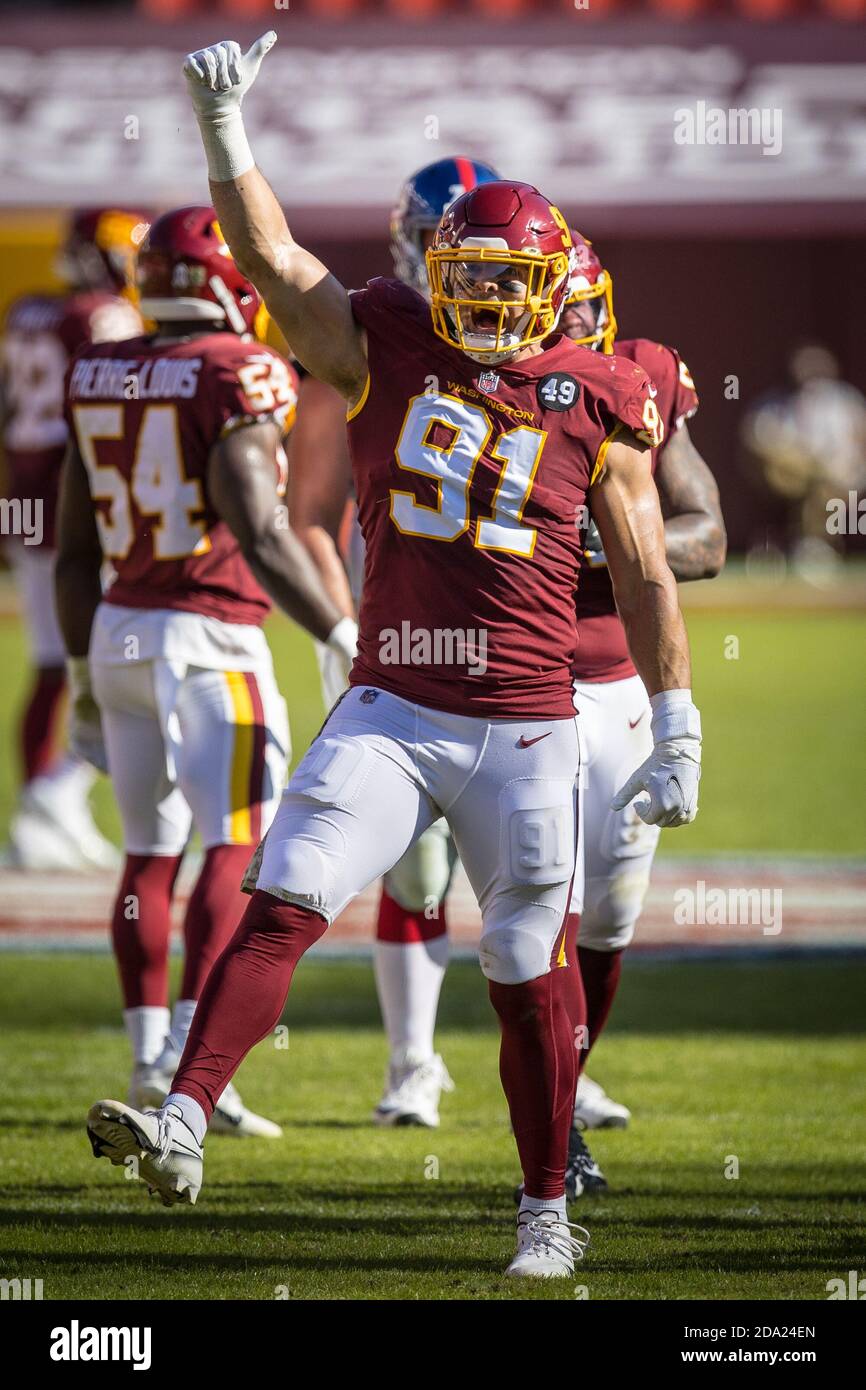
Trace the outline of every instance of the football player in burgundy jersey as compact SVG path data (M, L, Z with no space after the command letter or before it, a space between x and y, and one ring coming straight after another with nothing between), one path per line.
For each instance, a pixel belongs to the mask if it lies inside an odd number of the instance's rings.
M205 977L241 917L243 870L272 816L285 780L289 738L287 715L261 625L273 599L315 635L341 650L347 671L356 629L329 601L305 552L286 525L282 436L296 408L296 376L287 361L252 337L260 298L232 260L210 207L190 207L165 214L154 223L140 253L138 275L143 314L156 322L156 332L119 343L91 345L74 357L67 379L67 408L71 439L65 466L59 519L58 602L62 631L70 657L73 745L112 776L122 819L126 860L111 924L134 1062L129 1101L139 1107L163 1102ZM185 956L180 995L170 1019L167 1005L170 911L176 877L192 827L201 834L205 858L184 918ZM212 1128L234 1135L279 1135L279 1128L248 1111L230 1089L213 1116ZM98 575L106 558L116 575L102 597Z
M653 824L686 824L697 812L701 720L691 700L688 645L673 578L664 559L662 519L644 450L662 439L650 378L635 363L585 352L563 337L548 347L567 294L571 237L562 215L531 185L494 181L459 197L443 216L427 258L431 303L398 281L376 280L352 296L291 236L279 204L253 162L239 107L276 35L271 32L244 54L228 41L189 56L185 71L206 151L215 206L235 257L260 290L293 352L312 373L331 383L347 402L353 474L366 555L358 650L346 693L290 780L258 859L255 890L236 934L208 976L172 1088L161 1111L147 1114L106 1099L92 1106L87 1121L94 1149L119 1165L135 1151L142 1177L167 1203L195 1201L202 1179L202 1147L213 1106L245 1053L280 1017L296 963L351 898L390 868L428 826L444 813L482 910L480 961L502 1031L500 1070L525 1179L511 1276L568 1277L589 1237L566 1221L565 1169L576 1082L574 970L566 965L564 929L575 861L578 740L570 680L575 641L574 595L588 498L602 538L632 654L653 700L654 750L626 789Z
M587 538L586 561L581 570L576 603L579 637L574 664L575 706L580 714L584 776L582 784L581 815L584 874L571 901L568 947L576 940L585 1004L585 1045L578 1054L579 1075L567 1176L569 1193L603 1190L607 1184L581 1136L584 1129L626 1126L630 1117L627 1108L610 1099L583 1071L590 1051L598 1041L612 1006L620 976L622 952L631 941L647 888L660 828L644 823L631 803L614 810L610 803L618 788L652 751L651 714L647 693L631 659L597 528L592 524ZM588 240L572 229L574 246L570 293L559 325L568 337L605 355L612 351L644 367L656 387L656 403L665 428L663 443L648 453L663 512L665 547L669 567L679 581L713 577L724 564L726 540L717 484L691 440L686 422L697 412L698 398L690 372L675 350L650 340L617 338L611 279Z
M19 590L35 674L19 728L23 785L10 828L10 846L13 863L32 870L116 868L117 852L96 829L86 800L96 774L90 766L56 747L65 686L65 655L54 603L55 515L58 481L68 432L63 412L63 378L70 356L84 344L125 338L141 331L141 320L130 298L135 253L147 229L147 213L119 208L86 209L73 214L57 270L72 288L66 293L26 294L9 307L0 344L0 418L10 497L20 505L25 532L7 542L7 552Z
M377 1125L439 1125L439 1095L454 1086L433 1041L437 1008L448 957L446 898L458 857L444 817L439 818L384 877L377 915L374 964L377 992L390 1048L385 1090L372 1115ZM360 600L364 542L354 515L345 541L346 507L354 497L345 426L345 404L336 389L308 374L301 382L297 423L291 438L289 495L291 523L306 545L331 596L346 614L353 615ZM443 158L416 171L402 186L390 218L390 242L396 277L429 299L425 257L444 209L461 194L500 177L488 166L461 156ZM318 646L325 704L328 709L345 689L334 669L333 654ZM346 563L341 559L341 540L346 553Z

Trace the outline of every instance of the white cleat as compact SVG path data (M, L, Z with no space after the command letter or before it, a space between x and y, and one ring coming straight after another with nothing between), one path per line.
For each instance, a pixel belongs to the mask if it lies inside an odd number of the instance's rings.
M89 872L118 870L122 862L121 854L98 830L86 802L49 778L38 778L22 791L18 810L10 827L10 842L13 858L18 867L28 870Z
M109 1098L93 1105L88 1113L87 1131L95 1157L108 1157L112 1165L124 1167L147 1185L150 1196L158 1196L165 1206L181 1203L194 1205L202 1184L203 1151L176 1107L155 1111L142 1112Z
M562 1219L557 1212L550 1210L522 1210L518 1216L517 1235L517 1254L505 1271L506 1276L546 1278L571 1277L574 1273L575 1262L583 1259L590 1237L586 1229Z
M243 1103L233 1084L229 1083L220 1097L207 1129L209 1133L242 1138L259 1138L280 1139L283 1132L278 1124L248 1109Z
M85 868L82 858L74 844L50 822L41 815L21 808L13 816L9 829L9 845L8 862L11 867L28 872L65 872L80 873Z
M453 1092L454 1084L439 1053L423 1060L417 1054L408 1049L401 1063L389 1065L384 1095L373 1113L374 1122L381 1126L415 1126L436 1128L440 1126L439 1103L442 1091Z
M586 1130L604 1128L626 1128L631 1118L631 1112L623 1105L611 1099L606 1093L600 1084L590 1079L586 1074L582 1074L577 1085L574 1112L574 1127L580 1130Z

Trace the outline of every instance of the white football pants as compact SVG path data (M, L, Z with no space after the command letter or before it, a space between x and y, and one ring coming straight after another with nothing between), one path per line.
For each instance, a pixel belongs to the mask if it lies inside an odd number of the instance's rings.
M575 683L574 700L581 740L582 768L580 795L581 854L583 859L582 894L574 892L571 911L582 911L578 944L600 951L621 950L630 944L643 905L660 830L641 821L632 804L620 811L610 809L614 794L652 751L651 709L644 685L637 675L615 682Z
M342 698L292 777L263 847L255 886L282 899L305 906L331 922L356 895L389 870L441 815L446 819L480 906L483 924L479 955L483 973L501 984L517 984L539 977L564 960L564 923L575 867L576 829L576 774L580 763L576 721L487 720L451 714L416 705L380 689L354 687Z
M100 708L111 779L122 818L125 850L142 855L174 855L182 853L194 823L205 849L222 844L256 844L271 823L285 782L290 745L286 704L278 690L270 662L245 671L207 669L164 658L111 665L90 661L94 694Z

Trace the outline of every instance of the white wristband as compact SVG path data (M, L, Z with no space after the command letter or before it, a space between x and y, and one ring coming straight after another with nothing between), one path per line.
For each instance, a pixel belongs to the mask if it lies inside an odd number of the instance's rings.
M235 110L225 115L209 119L198 113L199 126L207 160L209 178L216 182L227 182L240 177L254 167L255 163L246 135L241 110Z
M692 702L690 689L675 689L662 691L651 697L652 717L651 729L655 744L671 738L693 738L700 742L701 738L701 724L699 712Z
M325 645L351 662L357 654L358 626L354 619L345 616L336 624L327 637Z

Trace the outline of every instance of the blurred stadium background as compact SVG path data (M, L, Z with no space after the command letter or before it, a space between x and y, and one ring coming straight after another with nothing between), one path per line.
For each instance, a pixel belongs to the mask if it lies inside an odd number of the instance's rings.
M208 199L204 163L180 74L181 55L227 34L246 42L273 25L281 37L247 112L252 145L298 232L349 286L388 271L387 216L398 186L414 168L449 153L464 152L538 184L596 244L613 277L620 332L674 344L691 367L702 401L691 432L720 484L732 554L725 575L683 590L706 738L701 816L688 830L666 833L624 989L599 1064L603 1079L649 1121L618 1151L636 1225L600 1296L814 1296L809 1271L849 1267L832 1231L855 1216L856 1144L850 1113L855 1079L862 1083L866 925L866 546L855 503L866 494L866 275L866 36L863 0L323 0L207 0L145 0L138 4L40 6L39 13L3 4L0 46L0 312L18 293L55 286L54 259L69 207L114 202L159 208ZM298 975L291 1096L270 1078L268 1058L249 1061L253 1088L293 1131L292 1200L315 1235L322 1205L368 1200L384 1150L363 1128L384 1054L368 968L321 957L365 949L372 931L372 894L353 906ZM29 876L0 868L0 946L10 951L4 996L12 1047L29 1055L49 1094L69 1105L70 1153L78 1156L77 1116L98 1075L111 1091L123 1053L110 962L32 955L37 949L107 951L112 877ZM443 1049L461 1086L451 1103L462 1145L439 1196L481 1202L493 1123L508 1148L492 1043L476 1054L474 1030L495 1028L476 969L445 981ZM0 575L0 841L16 794L16 721L28 678L16 600L8 575ZM783 926L678 924L674 895L704 880L708 887L781 891ZM782 148L675 142L677 112L713 107L781 111ZM300 757L323 714L311 646L285 620L269 627ZM704 1162L736 1143L765 1165L732 1218L724 1190L707 1197ZM832 430L797 428L808 390L798 350L820 344L818 379L839 385ZM91 1247L64 1226L53 1287L104 1297L109 1273L77 1261ZM140 1291L190 1297L179 1235L157 1254L142 1254ZM321 1187L321 1124L352 1124L353 1173L337 1192ZM404 1298L403 1267L418 1271L411 1229L398 1230L377 1290ZM405 1200L419 1142L399 1134L381 1203ZM293 1288L326 1293L358 1252L352 1241L316 1273L308 1261ZM664 1282L641 1285L650 1242L676 1242L686 1223L689 1253L673 1248ZM826 532L825 501L854 493L854 521L842 535ZM457 945L471 953L476 917L465 887L458 884ZM239 1253L251 1239L264 1269L273 1236L256 1220L234 1230ZM78 1030L74 1062L42 1046L51 1027ZM251 1162L264 1204L283 1200L264 1155ZM257 1296L222 1267L202 1292ZM96 797L101 826L117 837L111 791L103 781ZM762 1281L768 1240L790 1244L773 1278ZM36 1186L41 1176L10 1148L6 1172ZM821 1231L811 1215L797 1231L798 1206L823 1191ZM704 1260L720 1273L710 1294L687 1273ZM66 1197L33 1196L32 1229ZM461 1296L458 1277L434 1296ZM743 1111L743 1086L761 1111Z

